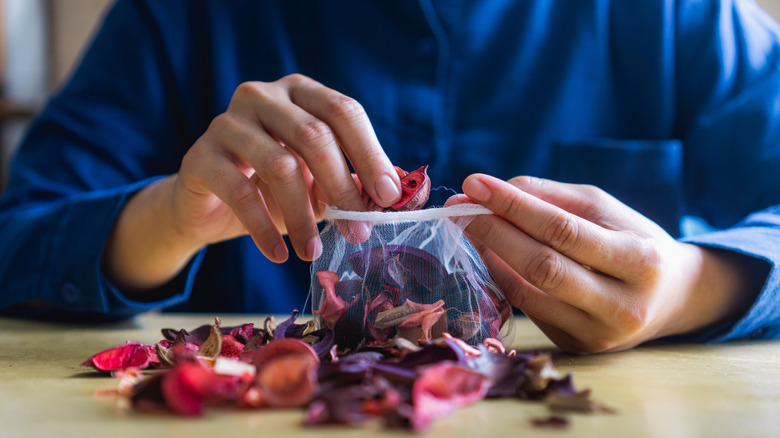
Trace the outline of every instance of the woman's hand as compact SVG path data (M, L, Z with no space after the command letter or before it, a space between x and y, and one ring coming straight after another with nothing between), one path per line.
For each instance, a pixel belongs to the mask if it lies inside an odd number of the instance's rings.
M250 82L237 88L225 113L217 116L184 157L178 174L145 189L132 198L121 214L104 254L104 269L113 281L128 289L143 290L158 286L173 278L195 252L206 245L248 233L265 256L275 262L285 261L289 255L281 235L288 234L293 247L300 258L311 261L323 251L315 224L321 219L325 204L348 210L365 210L365 203L347 164L348 159L363 185L362 189L377 204L384 207L392 205L401 197L399 177L381 147L365 112L359 103L302 75L290 75L272 83Z
M760 268L757 261L730 253L678 242L650 220L593 186L565 184L531 177L519 177L506 182L486 175L476 174L466 179L463 186L465 195L454 196L448 203L477 202L492 210L496 215L477 217L465 230L512 305L521 309L562 349L572 352L596 352L626 349L648 340L670 335L694 332L744 312L760 288L763 277L754 273Z

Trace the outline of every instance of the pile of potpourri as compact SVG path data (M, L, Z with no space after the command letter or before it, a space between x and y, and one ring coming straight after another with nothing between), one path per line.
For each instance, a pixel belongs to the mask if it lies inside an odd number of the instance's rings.
M590 398L588 390L576 391L570 375L561 377L547 354L537 351L524 352L506 351L500 342L489 338L476 348L445 333L442 337L414 344L400 337L381 346L365 347L351 351L339 351L330 328L315 329L314 322L296 323L298 312L294 310L287 320L276 326L272 318L266 319L261 329L252 323L223 328L218 317L213 325L204 325L191 331L162 329L164 339L153 345L130 342L97 353L81 364L118 378L117 395L136 410L190 416L202 415L206 409L300 408L306 410L305 423L309 426L337 424L354 426L380 422L389 427L425 431L434 419L451 414L458 408L486 398L514 398L544 402L554 411L612 412ZM569 421L559 414L543 419L533 419L532 424L539 427L566 427Z

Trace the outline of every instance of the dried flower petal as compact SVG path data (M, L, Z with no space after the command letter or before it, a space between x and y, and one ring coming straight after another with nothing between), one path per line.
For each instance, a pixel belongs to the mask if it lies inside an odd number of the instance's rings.
M199 356L208 359L214 360L220 354L222 347L222 335L219 329L219 321L217 320L215 324L211 328L209 337L205 340L198 351Z
M393 277L402 269L410 275L416 283L430 291L434 290L443 280L447 275L447 271L443 264L433 255L428 252L412 246L402 245L386 245L370 247L353 253L346 256L346 260L354 272L363 279L365 283L382 282L393 286L400 287ZM392 260L394 273L388 273L386 265L388 260Z
M422 339L426 341L430 340L432 335L432 329L442 318L446 312L441 308L445 305L442 300L430 305L414 303L408 300L406 301L414 308L420 309L407 317L404 321L399 324L399 327L420 327L422 332ZM447 326L445 318L439 329L433 334L438 337L444 332Z
M208 326L210 336L204 337L201 328L192 331L203 340L200 345L191 341L196 337L185 330L167 332L173 339L164 339L155 346L127 343L97 354L83 364L95 366L101 359L129 362L155 351L171 368L145 377L133 368L118 373L124 401L130 400L135 409L151 412L171 412L188 416L199 415L210 406L255 408L308 406L306 424L363 424L375 419L383 420L386 426L425 430L432 420L485 397L512 397L544 401L551 409L584 412L615 412L590 399L589 391L576 391L570 375L561 378L550 357L539 351L522 352L506 351L499 339L484 338L476 348L444 332L440 338L416 344L400 337L406 331L416 331L421 339L425 330L436 333L440 324L448 326L442 298L430 303L407 302L392 309L392 286L382 285L378 294L371 294L353 281L335 294L349 302L344 317L338 320L336 329L348 328L368 338L385 324L395 324L398 335L384 342L349 339L329 328L314 330L310 324L296 324L297 310L274 331L273 320L266 319L263 331L247 324L228 329L219 325ZM552 416L530 420L539 427L564 427L569 423L565 417ZM374 329L365 321L369 315L380 322ZM220 355L204 361L201 353L212 355L217 347ZM333 339L347 342L348 348L338 349ZM241 362L224 356L240 357Z
M323 320L327 328L334 328L339 320L344 316L347 307L347 303L335 293L335 285L338 280L338 276L335 272L329 271L320 271L315 274L318 278L321 285L325 292L324 298L322 303L318 309L313 311L313 313L320 316Z
M412 422L414 427L419 430L426 428L430 420L447 415L459 407L468 405L484 398L491 384L490 377L466 368L459 364L450 362L443 362L426 368L415 382L412 391L415 418Z
M156 353L155 347L151 345L146 345L139 342L129 342L119 345L100 352L92 356L80 364L83 366L91 366L100 371L111 371L130 368L146 369L151 365L160 363Z
M220 349L219 356L223 357L232 358L236 358L240 357L244 350L245 346L235 338L230 335L221 335L222 340Z
M248 323L236 327L230 328L229 335L234 338L238 341L243 344L247 343L249 339L253 337L255 333L254 324L252 323ZM224 328L220 331L224 332Z
M231 376L224 376L215 374L208 368L197 362L191 362L177 365L171 372L164 375L161 382L161 391L167 406L178 414L193 416L191 415L201 415L205 401L214 398L236 399L237 395L237 379Z
M300 340L288 338L282 339L275 339L254 352L252 363L260 369L267 363L276 358L291 354L300 354L307 355L313 358L315 362L319 362L318 355L310 345Z
M303 406L311 400L317 388L317 370L318 360L307 354L294 353L276 357L266 363L258 370L257 382L263 392L264 398L268 405L274 407L290 407Z
M411 172L405 172L396 166L396 169L401 179L401 186L402 196L398 203L395 204L390 208L397 211L417 210L423 207L427 201L429 196L431 185L430 179L427 174L427 164Z

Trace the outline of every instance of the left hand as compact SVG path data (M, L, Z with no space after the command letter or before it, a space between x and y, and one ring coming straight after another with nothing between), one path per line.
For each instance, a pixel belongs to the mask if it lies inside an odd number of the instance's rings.
M678 242L653 222L594 186L567 184L530 177L517 177L507 182L477 173L466 179L463 186L465 194L452 197L447 203L477 202L492 210L495 215L479 216L466 228L466 232L511 304L519 308L531 319L562 349L576 353L614 351L630 348L650 339L696 331L745 311L756 294L743 292L751 287L748 259L731 253Z

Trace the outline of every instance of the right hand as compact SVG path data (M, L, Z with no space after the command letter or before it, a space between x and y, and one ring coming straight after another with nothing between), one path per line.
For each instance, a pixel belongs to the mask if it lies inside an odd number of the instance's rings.
M226 112L216 117L205 132L186 153L178 173L145 188L132 197L124 207L108 240L103 256L103 270L111 281L127 291L146 291L161 285L173 278L200 248L248 233L265 256L275 262L284 262L289 255L282 236L287 233L300 259L313 260L323 251L316 224L322 217L325 204L346 210L365 211L364 193L380 206L392 206L401 196L399 177L380 145L364 110L356 101L301 75L290 75L271 83L253 82L240 85L235 92ZM350 173L346 159L353 165L356 175Z
M174 220L183 235L206 244L249 233L260 250L272 261L281 262L287 258L287 250L281 235L287 233L298 256L306 261L316 258L322 251L315 222L321 220L325 204L348 210L363 211L365 204L349 170L345 157L351 162L366 193L379 205L390 206L400 198L400 182L397 174L381 147L365 112L356 101L301 75L291 75L271 83L252 82L240 85L233 96L227 111L215 118L205 133L192 147L183 159L173 195Z

